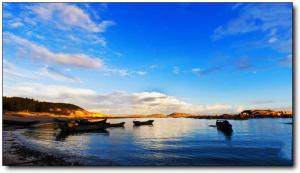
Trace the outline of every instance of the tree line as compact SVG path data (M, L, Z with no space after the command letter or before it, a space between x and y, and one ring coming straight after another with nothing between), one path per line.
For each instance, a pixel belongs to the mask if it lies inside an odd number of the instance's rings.
M78 106L73 104L63 103L42 102L32 99L28 98L16 97L5 97L4 95L3 100L3 110L6 111L18 111L37 112L54 112L52 111L57 109L66 110L83 110L82 108Z

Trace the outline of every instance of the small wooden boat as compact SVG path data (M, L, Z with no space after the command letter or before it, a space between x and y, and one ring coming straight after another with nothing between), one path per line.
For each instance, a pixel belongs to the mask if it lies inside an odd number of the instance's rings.
M106 123L107 119L105 119L98 121L92 121L84 119L79 119L81 120L75 120L78 125L99 125L108 124Z
M225 132L232 132L233 130L232 129L232 125L228 122L230 121L224 120L217 120L216 123L217 129Z
M150 120L146 121L133 121L134 125L135 126L148 125L152 125L154 121L155 120Z
M124 127L125 122L123 122L119 123L111 124L113 123L107 123L107 126L110 127Z
M58 123L58 125L62 132L77 132L94 131L101 131L106 129L107 128L107 124L106 123L98 124L81 125L80 126L77 122L73 121L74 122L62 122Z
M36 124L40 122L41 121L23 121L9 120L5 120L4 118L3 123L4 124L8 125L23 126L31 126Z

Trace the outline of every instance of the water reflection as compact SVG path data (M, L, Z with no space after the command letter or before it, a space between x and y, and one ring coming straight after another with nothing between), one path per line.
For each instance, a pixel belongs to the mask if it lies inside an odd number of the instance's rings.
M230 121L235 133L229 133L220 131L215 127L210 127L210 125L215 124L215 120L176 118L155 119L153 126L145 126L133 127L132 119L119 119L107 120L112 123L117 123L124 120L126 123L124 128L108 128L106 133L93 132L89 133L65 134L58 133L59 131L49 128L43 128L32 129L27 135L46 147L57 148L69 152L79 153L83 155L92 155L97 157L115 161L123 165L188 165L215 164L236 165L240 164L247 165L254 165L290 163L292 150L292 126L283 123L289 123L291 119L284 120L278 119L264 119L241 121Z
M231 141L233 133L233 131L226 131L217 129L219 132L223 134L226 139L226 140Z
M152 126L147 126L133 127L135 137L137 138L141 138L145 139L146 138L167 139L171 139L180 137L186 134L188 134L192 131L196 129L200 129L205 130L205 128L206 124L200 124L196 121L192 119L186 119L184 120L181 118L174 119L170 118L164 118L160 119L155 119L155 120ZM129 121L128 126L130 123Z
M142 127L148 127L146 126L151 127L153 127L153 124L150 124L146 125L140 125L138 126L134 125L133 127L134 129Z
M59 132L55 134L55 140L58 141L64 141L70 136L81 136L88 135L92 133L94 133L101 134L105 136L109 136L109 131L108 131L105 129L101 130L86 132L67 132L59 131Z

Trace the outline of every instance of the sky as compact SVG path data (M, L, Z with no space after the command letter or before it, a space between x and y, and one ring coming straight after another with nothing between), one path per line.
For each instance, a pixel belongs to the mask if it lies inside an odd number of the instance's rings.
M197 114L209 114L236 113L246 109L277 109L292 110L292 3L3 3L3 95L34 98L43 101L74 103L90 111L99 111L103 113L117 115L183 112Z

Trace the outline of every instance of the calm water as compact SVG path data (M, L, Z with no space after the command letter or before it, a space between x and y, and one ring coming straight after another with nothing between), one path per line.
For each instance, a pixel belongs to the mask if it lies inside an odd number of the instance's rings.
M54 130L52 126L45 126L29 130L24 133L26 140L50 150L54 149L65 153L77 155L84 158L87 164L104 164L100 160L105 160L110 161L114 164L127 165L292 165L292 125L284 124L293 120L291 119L267 119L235 120L230 120L234 130L231 136L226 135L219 131L214 127L208 125L215 125L215 120L194 119L182 118L164 118L162 119L155 119L154 126L147 126L133 127L132 121L135 119L121 119L107 120L110 122L119 122L126 121L125 128L113 128L107 129L107 132L95 133L82 133L65 136L60 135L58 131Z

